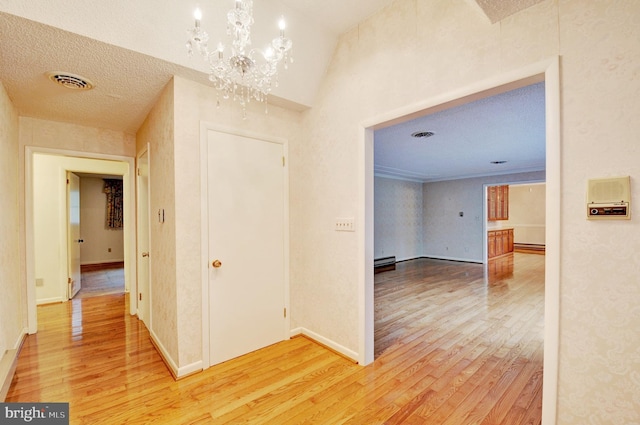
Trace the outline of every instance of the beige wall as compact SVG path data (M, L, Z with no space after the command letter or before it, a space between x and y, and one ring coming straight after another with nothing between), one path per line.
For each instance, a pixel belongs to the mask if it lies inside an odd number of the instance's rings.
M33 229L34 241L33 252L35 278L37 283L35 287L36 301L39 304L63 301L67 299L67 245L59 243L67 240L66 171L89 172L124 175L128 174L128 164L123 162L36 153L33 157ZM133 196L125 187L125 202L131 203ZM120 250L124 250L121 242ZM125 232L120 230L121 235Z
M72 151L131 157L135 156L135 136L127 133L72 124L25 117L20 117L20 146L22 152L25 146L30 146L43 148L62 149Z
M106 195L104 191L104 179L100 177L81 176L80 181L80 234L83 241L81 248L80 264L95 264L124 261L124 232L122 228L116 229L106 228Z
M2 196L0 196L0 209L2 216L0 223L0 286L0 351L0 359L5 355L5 351L9 349L16 349L22 335L26 330L26 287L20 278L20 266L25 263L20 253L23 246L19 231L19 181L18 146L18 113L8 97L3 85L0 82L0 187L2 187Z
M147 324L154 339L164 352L164 356L174 362L174 370L179 362L178 350L176 264L175 258L176 254L175 196L174 145L174 90L172 80L165 88L136 135L137 152L141 152L149 143L150 173L150 242L149 250L151 293L150 309L151 321ZM164 209L165 222L161 223L157 218L160 209Z
M514 243L545 245L545 204L546 186L543 182L538 184L509 185L509 219L504 221L497 222L497 227L512 227L514 230Z
M419 257L424 255L423 248L423 202L422 183L381 177L375 177L374 190L374 258L396 256L396 262Z
M619 222L588 222L584 216L586 179L616 175L631 175L633 198L640 196L640 187L632 183L637 179L640 151L636 148L640 122L635 116L640 108L639 76L640 3L633 1L548 0L493 25L474 7L464 0L402 0L364 22L341 38L314 108L305 114L303 132L305 139L292 151L291 198L296 200L292 212L292 250L301 253L292 259L294 321L355 350L358 346L357 310L358 250L355 236L350 239L331 230L335 216L354 216L358 209L359 124L394 110L560 54L561 58L561 185L561 235L559 424L610 423L634 423L640 410L640 365L638 324L640 320L640 286L637 281L640 267L640 220Z
M424 205L424 254L429 257L478 262L482 263L485 259L485 252L483 228L486 221L487 229L507 226L501 221L487 222L485 216L485 206L486 200L484 186L524 181L540 181L545 179L545 172L532 172L494 176L489 176L429 183L425 183L423 187ZM458 216L460 211L464 213L463 217Z

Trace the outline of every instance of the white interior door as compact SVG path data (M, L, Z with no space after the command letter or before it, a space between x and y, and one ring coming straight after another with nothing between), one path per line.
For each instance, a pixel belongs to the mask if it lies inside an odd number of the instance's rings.
M150 238L149 197L149 160L148 150L138 157L137 194L137 272L138 292L137 301L138 305L137 312L139 318L150 328L150 310L149 306L150 296L149 272L150 268Z
M210 365L216 364L277 342L286 338L284 310L285 306L285 289L284 192L285 188L283 158L283 145L262 140L208 130L208 169L209 271Z
M81 270L80 245L82 242L80 235L80 180L78 176L71 172L67 172L67 178L68 228L68 289L67 293L69 299L73 298L81 289Z

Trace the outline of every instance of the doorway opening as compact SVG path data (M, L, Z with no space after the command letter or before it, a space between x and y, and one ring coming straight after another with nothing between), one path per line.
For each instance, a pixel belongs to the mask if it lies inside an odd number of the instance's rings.
M125 283L124 256L124 237L121 217L122 175L83 173L74 173L79 177L80 211L79 217L80 237L80 258L81 286L75 298L83 298L121 293L127 290ZM108 212L107 204L113 212L111 220L107 219ZM110 189L115 193L109 194L105 193ZM74 244L71 237L68 244Z
M500 75L474 85L398 111L393 111L365 122L362 127L360 164L361 176L359 191L360 208L358 218L364 225L359 244L360 321L359 358L360 364L368 364L374 360L374 297L373 282L374 244L373 203L374 173L373 167L374 147L374 131L429 113L465 103L488 96L543 81L545 82L546 180L546 240L544 304L544 336L543 423L553 423L556 411L559 331L559 285L560 265L559 261L560 231L560 157L559 57L504 75Z
M132 176L134 168L134 158L76 152L53 149L26 147L25 205L26 215L27 300L29 333L35 333L37 329L37 304L68 301L68 267L69 259L67 226L67 172L121 176L123 183L123 245L124 281L127 289L135 293L136 282L135 277L135 220L133 204L135 185ZM137 304L133 301L130 305L130 313L135 314Z

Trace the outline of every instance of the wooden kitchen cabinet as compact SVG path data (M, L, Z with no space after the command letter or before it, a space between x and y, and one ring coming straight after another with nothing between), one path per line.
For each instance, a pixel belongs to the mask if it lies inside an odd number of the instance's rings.
M487 188L487 203L488 219L489 221L508 220L509 216L509 185L501 185L499 186L491 186Z
M492 230L488 231L488 259L511 253L514 251L514 231L511 227L510 229L506 229Z

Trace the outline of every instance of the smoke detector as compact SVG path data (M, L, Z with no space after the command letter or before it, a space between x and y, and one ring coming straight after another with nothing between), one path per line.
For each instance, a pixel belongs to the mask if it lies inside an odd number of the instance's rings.
M53 82L66 88L74 90L90 90L95 87L92 82L85 78L81 76L75 74L64 72L58 71L55 71L47 73L48 78Z

